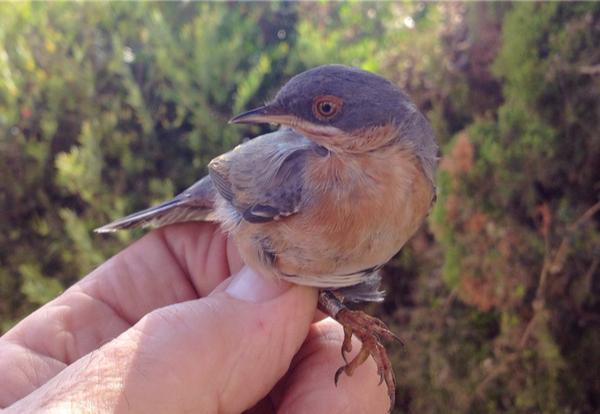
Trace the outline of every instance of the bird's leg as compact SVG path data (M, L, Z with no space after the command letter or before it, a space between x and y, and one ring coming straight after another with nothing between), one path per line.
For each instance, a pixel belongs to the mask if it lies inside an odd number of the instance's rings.
M335 384L337 385L340 375L345 372L350 377L356 368L366 361L370 354L376 363L381 384L385 380L390 400L390 412L394 406L395 400L395 378L393 369L385 348L381 343L382 339L397 341L402 344L401 340L389 330L385 324L379 319L372 317L361 311L353 311L344 306L341 300L331 291L324 290L319 293L319 309L339 322L344 327L344 338L341 350L342 356L346 364L337 370L334 377ZM349 363L346 358L346 354L352 350L351 339L353 334L363 343L359 352Z

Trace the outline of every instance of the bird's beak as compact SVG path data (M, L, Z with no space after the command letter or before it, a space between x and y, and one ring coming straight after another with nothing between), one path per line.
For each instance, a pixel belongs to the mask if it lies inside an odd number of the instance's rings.
M284 110L277 106L273 105L267 105L242 113L229 120L229 124L244 124L242 123L251 124L270 123L277 124L286 124L290 119L290 115L285 112Z

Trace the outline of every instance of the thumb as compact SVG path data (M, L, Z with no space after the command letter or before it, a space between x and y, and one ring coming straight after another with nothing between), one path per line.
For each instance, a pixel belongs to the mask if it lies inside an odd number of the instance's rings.
M267 394L287 371L293 357L303 343L314 315L317 295L315 290L268 279L245 267L231 279L225 288L201 299L175 304L153 311L117 338L96 351L78 360L50 381L20 402L21 407L35 408L41 395L45 407L61 407L67 403L76 410L79 402L86 410L93 406L101 412L166 412L170 413L193 411L208 413L238 413L253 406Z
M238 413L253 406L272 390L281 378L288 370L293 358L304 342L315 314L317 295L315 289L290 284L286 282L274 280L258 274L248 267L244 267L231 281L224 291L217 291L207 298L220 307L222 313L214 322L215 328L221 332L218 344L211 344L212 361L221 361L221 364L214 364L213 375L209 376L209 380L218 390L220 404L215 411ZM220 344L222 348L217 351L213 347Z
M140 329L152 338L141 349L142 353L164 358L156 364L156 375L170 371L177 382L151 385L158 390L168 386L177 397L167 411L171 412L180 410L221 413L238 413L253 406L271 390L288 369L292 359L302 344L308 332L316 308L316 292L312 289L294 286L259 275L248 267L244 267L239 273L233 276L225 289L212 293L209 297L164 308L159 314L140 324ZM141 394L148 395L147 384L142 384ZM143 369L147 372L146 360Z

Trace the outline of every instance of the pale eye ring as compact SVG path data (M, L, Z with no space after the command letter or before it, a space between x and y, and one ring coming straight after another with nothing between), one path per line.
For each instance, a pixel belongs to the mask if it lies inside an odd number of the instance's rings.
M314 99L312 109L315 116L319 119L325 121L331 119L341 112L342 104L342 100L335 96L325 95L327 96L319 96Z

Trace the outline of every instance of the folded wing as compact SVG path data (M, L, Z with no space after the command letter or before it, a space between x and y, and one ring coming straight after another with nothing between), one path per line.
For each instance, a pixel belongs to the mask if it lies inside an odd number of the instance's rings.
M303 192L304 171L308 157L315 156L315 144L303 136L290 129L281 129L275 132L258 137L243 145L238 146L234 150L214 159L209 165L209 173L217 191L228 203L238 218L251 223L262 223L288 216L298 212L301 208L306 196Z
M194 221L215 221L219 220L215 212L217 196L221 196L237 216L237 220L245 220L252 223L260 223L278 219L296 213L302 204L302 187L304 166L308 155L314 152L314 144L303 136L289 129L281 129L272 133L260 136L237 147L233 150L214 159L209 165L209 174L171 200L156 206L137 212L96 229L99 234L138 227L159 227L179 222Z

